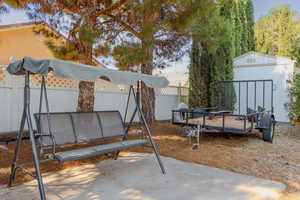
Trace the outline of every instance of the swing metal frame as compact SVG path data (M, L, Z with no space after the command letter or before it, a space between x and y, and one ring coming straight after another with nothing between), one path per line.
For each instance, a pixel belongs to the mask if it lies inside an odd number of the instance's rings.
M15 179L17 170L20 169L26 173L37 179L39 190L40 195L40 199L45 200L46 198L45 187L43 181L40 163L50 161L54 159L40 159L40 157L43 153L40 147L40 152L36 142L37 138L41 140L43 139L43 135L39 135L34 131L31 112L30 109L31 102L30 97L30 74L32 73L24 69L25 78L24 93L24 100L23 111L19 130L16 142L15 150L11 166L11 172L9 178L8 186L11 187ZM132 94L135 104L135 108L126 127L125 135L123 139L127 139L129 130L137 114L140 122L145 129L147 134L150 145L154 152L162 173L165 174L166 172L155 143L152 138L152 134L149 126L146 121L140 105L140 93L141 81L137 81L136 90L133 85L130 85L128 95L126 106L125 114L123 120L124 125L125 125L128 114L130 100ZM24 167L33 163L19 163L18 161L21 147L22 139L24 135L24 129L26 124L27 124L29 136L29 139L33 156L33 162L35 169L35 173L30 172L30 171ZM43 98L46 106L46 111L48 115L47 119L49 124L49 131L51 135L51 125L49 104L46 86L45 76L42 74L42 80L41 85L39 107L39 113L43 112L42 111L43 103ZM115 160L118 157L119 151L116 154ZM55 140L54 144L53 148L55 148Z

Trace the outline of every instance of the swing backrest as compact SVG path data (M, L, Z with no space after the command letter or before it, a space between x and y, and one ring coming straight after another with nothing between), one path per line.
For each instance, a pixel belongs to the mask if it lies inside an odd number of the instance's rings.
M95 112L67 112L38 113L34 114L39 134L41 135L41 146L45 148L52 148L54 144L57 146L62 146L70 144L74 144L85 143L93 141L99 141L110 138L123 137L125 134L125 130L121 115L119 111L97 111Z

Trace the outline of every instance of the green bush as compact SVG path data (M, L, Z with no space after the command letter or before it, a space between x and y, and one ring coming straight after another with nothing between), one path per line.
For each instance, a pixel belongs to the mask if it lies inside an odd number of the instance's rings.
M289 116L291 120L300 121L300 74L296 74L293 79L290 83L291 84L291 88L289 90L289 94L291 102L288 105L287 103L287 107L289 111Z

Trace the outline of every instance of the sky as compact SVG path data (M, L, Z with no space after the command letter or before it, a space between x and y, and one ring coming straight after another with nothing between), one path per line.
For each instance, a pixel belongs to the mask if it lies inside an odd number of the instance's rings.
M267 14L269 9L279 6L285 5L289 5L292 9L293 10L300 14L300 0L252 0L254 5L254 13L256 22L260 17L261 17Z
M255 21L257 21L263 16L267 14L269 9L279 6L286 5L288 5L295 11L300 15L300 0L252 0L254 5L254 11ZM11 11L7 14L2 15L1 18L0 25L2 25L20 23L28 22L29 20L27 16L24 11L9 10ZM179 72L186 71L189 60L188 56L184 56L182 60L175 63L172 63L171 66L161 72Z

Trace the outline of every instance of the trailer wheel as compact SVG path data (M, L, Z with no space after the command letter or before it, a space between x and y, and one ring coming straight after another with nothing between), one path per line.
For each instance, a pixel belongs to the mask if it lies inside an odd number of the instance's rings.
M263 139L264 141L272 143L273 141L273 140L275 133L275 121L272 117L271 119L271 122L269 127L268 128L264 128L262 131Z

